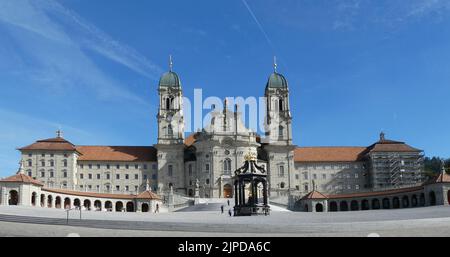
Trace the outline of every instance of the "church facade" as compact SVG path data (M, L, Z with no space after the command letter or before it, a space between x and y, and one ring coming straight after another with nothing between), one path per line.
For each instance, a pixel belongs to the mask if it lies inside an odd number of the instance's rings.
M245 126L238 106L228 106L226 100L223 109L214 109L211 113L211 122L200 131L185 137L183 107L183 93L180 77L172 69L161 76L158 86L159 108L156 118L158 127L157 143L153 146L86 146L76 145L65 139L59 131L55 138L39 140L32 144L19 148L25 174L43 184L46 188L63 189L85 192L117 194L138 194L149 189L162 195L171 190L181 195L193 196L198 184L200 197L209 198L233 197L233 172L244 163L244 155L250 151L257 155L257 163L267 170L269 195L271 199L291 195L300 197L314 190L327 194L357 193L415 186L423 182L423 151L400 141L386 139L384 133L380 134L379 140L368 146L342 147L300 147L293 144L292 131L292 116L290 107L289 88L287 79L275 70L269 77L264 90L266 103L265 134L259 135Z

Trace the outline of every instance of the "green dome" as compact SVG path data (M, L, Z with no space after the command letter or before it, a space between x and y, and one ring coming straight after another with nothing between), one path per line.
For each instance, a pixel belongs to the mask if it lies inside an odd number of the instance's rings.
M275 72L271 74L266 85L266 88L287 88L288 86L287 80L286 80L284 76L276 72Z
M171 71L164 73L161 77L159 83L159 87L181 87L181 82L178 76L175 72Z

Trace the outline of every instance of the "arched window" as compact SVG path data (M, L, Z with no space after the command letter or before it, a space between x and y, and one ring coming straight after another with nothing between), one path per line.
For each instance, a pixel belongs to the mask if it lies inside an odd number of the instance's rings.
M169 124L168 127L168 136L171 137L173 136L173 129L171 124Z
M171 99L167 98L165 100L165 109L170 109L170 100Z
M278 173L279 177L284 177L285 173L284 172L284 166L282 165L281 164L278 168Z
M228 158L224 160L223 165L223 170L224 174L231 174L231 159Z
M170 98L170 108L173 109L175 108L174 103L174 98L172 95Z
M283 100L281 99L278 101L278 105L279 111L283 111L284 107L283 109Z
M281 137L282 139L284 132L284 127L280 125L279 128L279 132L278 130L279 134L278 133L280 139Z
M212 117L211 120L211 125L215 125L215 117Z
M283 182L280 183L280 187L281 189L285 188L285 183Z
M168 176L170 176L170 178L173 174L173 165L168 165Z

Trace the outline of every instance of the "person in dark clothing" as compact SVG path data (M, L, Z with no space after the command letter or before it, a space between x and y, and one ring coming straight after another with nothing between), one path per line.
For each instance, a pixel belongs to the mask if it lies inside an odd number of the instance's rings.
M231 217L232 216L232 212L230 208L228 211L229 216Z
M223 215L224 211L224 207L225 206L221 205L221 212Z
M230 200L227 200L228 206L230 206Z

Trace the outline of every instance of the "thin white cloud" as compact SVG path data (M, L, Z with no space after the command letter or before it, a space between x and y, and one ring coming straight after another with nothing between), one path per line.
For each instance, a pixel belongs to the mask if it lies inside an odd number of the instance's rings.
M2 0L0 4L0 26L5 25L16 41L17 47L21 47L21 51L26 53L34 63L15 72L23 72L35 81L40 82L46 86L62 90L66 87L83 85L92 89L102 98L132 100L146 105L145 101L122 86L120 82L116 81L113 74L106 74L84 50L91 50L148 78L156 80L162 70L143 56L133 49L116 41L72 11L53 0ZM1 63L9 60L0 60Z

